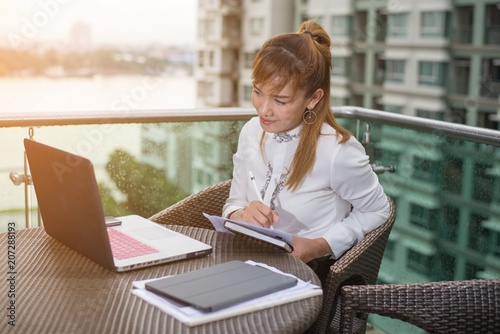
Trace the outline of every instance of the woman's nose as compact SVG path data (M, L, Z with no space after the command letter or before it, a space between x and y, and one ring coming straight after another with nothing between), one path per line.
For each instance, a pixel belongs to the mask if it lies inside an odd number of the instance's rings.
M260 107L260 111L263 116L271 116L273 113L270 101L266 100L262 101L262 103Z

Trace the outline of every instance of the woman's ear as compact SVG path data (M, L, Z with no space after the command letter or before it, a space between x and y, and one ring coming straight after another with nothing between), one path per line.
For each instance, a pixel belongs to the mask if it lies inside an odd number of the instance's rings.
M313 110L324 95L324 91L320 88L318 88L312 95L309 102L308 107L312 107Z

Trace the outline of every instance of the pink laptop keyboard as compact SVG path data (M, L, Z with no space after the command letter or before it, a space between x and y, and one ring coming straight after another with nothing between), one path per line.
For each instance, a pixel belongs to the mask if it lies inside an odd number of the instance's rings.
M112 251L114 257L120 260L143 255L159 252L158 250L145 244L114 229L108 227L107 229Z

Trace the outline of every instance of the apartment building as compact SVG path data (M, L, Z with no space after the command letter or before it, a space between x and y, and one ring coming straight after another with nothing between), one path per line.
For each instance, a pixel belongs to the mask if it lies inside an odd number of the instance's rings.
M291 31L294 11L289 1L253 0L248 1L238 0L199 0L198 5L198 46L195 65L195 76L197 83L197 105L204 108L223 107L251 106L251 95L252 87L250 75L255 53L266 39L273 35ZM244 122L212 122L204 124L193 124L193 164L191 189L194 193L217 181L230 178L232 173L232 155L236 149L238 134Z

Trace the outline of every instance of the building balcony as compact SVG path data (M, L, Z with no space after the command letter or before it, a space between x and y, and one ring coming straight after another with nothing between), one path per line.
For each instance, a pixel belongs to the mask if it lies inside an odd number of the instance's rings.
M397 218L387 246L379 276L380 283L396 283L500 277L500 131L486 129L356 107L333 108L337 120L364 144L386 193L394 199L397 209ZM43 223L37 209L36 197L28 178L29 172L24 155L23 138L27 137L86 157L93 161L106 215L137 214L148 217L183 198L213 184L232 177L232 155L235 151L240 129L246 121L255 115L255 110L244 108L208 109L101 112L64 112L20 114L4 114L0 116L2 148L0 230L5 232L9 222L15 222L18 228L42 227ZM149 183L144 173L152 168L162 180L161 185ZM145 189L142 191L127 191L120 185L134 183L129 189ZM128 168L125 163L134 163L135 169Z

